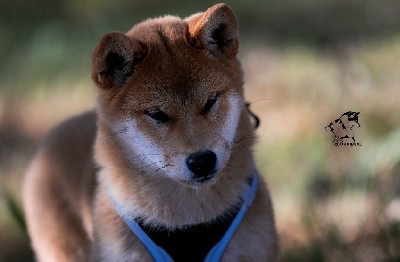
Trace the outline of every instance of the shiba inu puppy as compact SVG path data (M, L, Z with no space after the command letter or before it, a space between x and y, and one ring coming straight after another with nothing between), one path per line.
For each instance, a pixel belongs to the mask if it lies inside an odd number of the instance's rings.
M238 30L236 18L227 4L217 4L203 13L198 13L184 19L170 16L147 20L133 27L128 33L110 32L103 37L94 51L92 61L92 78L96 86L97 98L96 110L66 121L53 131L39 148L28 170L24 186L24 206L33 247L39 261L266 261L275 261L277 252L277 242L271 201L266 187L256 170L251 149L254 142L254 129L245 106L241 66L236 56L238 49Z

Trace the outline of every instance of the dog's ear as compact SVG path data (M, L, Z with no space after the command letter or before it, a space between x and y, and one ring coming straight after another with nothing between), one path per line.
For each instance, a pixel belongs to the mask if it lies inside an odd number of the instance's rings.
M216 4L208 9L206 12L193 15L185 19L188 25L188 36L187 36L189 44L197 48L204 48L208 50L210 54L216 57L220 57L222 55L228 58L232 58L235 57L238 51L238 27L236 18L231 9L225 4Z
M125 84L127 78L131 76L139 65L147 55L147 49L145 45L131 38L120 32L110 32L103 36L95 50L92 57L92 78L98 87L107 89L115 86L120 87Z

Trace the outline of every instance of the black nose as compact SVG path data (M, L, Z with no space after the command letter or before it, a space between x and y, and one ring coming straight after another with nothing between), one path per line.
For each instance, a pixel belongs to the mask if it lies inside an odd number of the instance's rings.
M204 181L209 179L211 178L215 171L216 161L217 160L216 155L214 152L207 150L209 151L198 152L191 155L186 159L186 163L191 172L194 174L194 178L199 179Z

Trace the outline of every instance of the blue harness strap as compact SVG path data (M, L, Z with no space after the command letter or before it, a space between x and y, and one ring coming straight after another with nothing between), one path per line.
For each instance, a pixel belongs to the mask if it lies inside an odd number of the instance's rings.
M247 189L241 196L243 203L237 215L221 240L214 246L206 257L205 262L209 262L220 261L220 259L234 233L243 219L249 207L252 203L255 197L257 189L258 181L258 176L255 174L252 179L251 185Z
M152 256L155 261L158 262L173 262L172 258L166 253L164 249L156 245L148 236L137 223L133 220L122 217L125 222L128 226L135 234L141 241Z
M204 262L215 262L220 260L227 246L233 235L243 219L249 207L252 203L255 197L257 189L258 181L258 175L254 174L251 184L241 196L242 202L243 202L238 213L222 238L210 251L206 257ZM154 243L151 239L134 220L129 218L124 215L120 206L116 203L114 203L117 212L131 230L139 239L143 244L156 262L173 262L173 259L169 256L165 250Z

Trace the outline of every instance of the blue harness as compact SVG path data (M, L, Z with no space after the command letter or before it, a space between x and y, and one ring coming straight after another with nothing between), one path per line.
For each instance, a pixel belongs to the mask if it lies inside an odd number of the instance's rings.
M258 180L258 176L255 174L252 179L251 185L245 190L241 196L242 204L239 211L226 232L222 238L209 252L205 259L205 262L211 262L220 261L222 255L234 233L238 227L245 215L249 207L252 203L255 197L257 188ZM173 260L164 249L156 244L143 230L137 223L137 222L123 215L121 208L117 205L115 205L117 212L131 230L140 240L144 245L153 258L157 262L173 262Z

